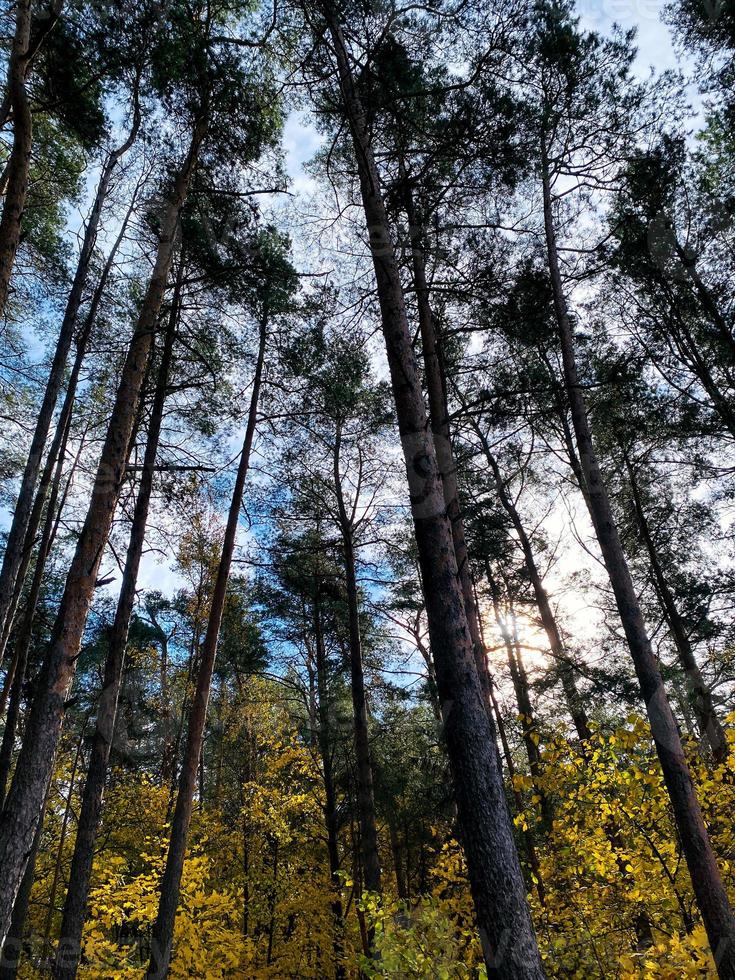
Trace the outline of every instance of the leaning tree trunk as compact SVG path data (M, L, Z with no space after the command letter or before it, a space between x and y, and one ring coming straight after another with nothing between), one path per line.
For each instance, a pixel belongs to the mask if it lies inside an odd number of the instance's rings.
M25 66L30 54L30 41L32 14L32 0L17 0L15 30L9 62L8 83L8 97L13 113L13 142L4 182L5 186L5 198L0 224L0 316L4 315L8 297L10 280L21 235L21 227L28 187L32 145L32 117L25 83L26 71Z
M20 884L48 783L52 772L61 725L98 572L125 473L134 422L167 281L179 219L206 130L203 117L194 126L190 148L176 179L162 219L157 253L151 277L124 364L93 488L89 508L79 537L45 659L10 792L0 820L0 941L4 942L13 902Z
M372 254L389 366L411 497L411 505L425 594L432 648L443 715L446 742L452 768L461 831L485 963L492 975L504 978L543 977L543 972L526 898L525 889L504 792L495 742L475 659L434 444L427 420L397 260L363 108L358 96L341 27L328 0L319 3L337 63L337 72L345 115L350 128Z
M372 892L381 892L381 875L379 858L371 756L369 742L368 715L363 668L354 541L352 521L347 512L343 494L340 469L341 430L338 424L334 449L333 474L343 549L349 625L350 674L353 711L355 753L357 774L358 808L365 888Z
M178 903L199 761L201 752L209 695L216 656L219 633L225 602L231 564L234 552L242 500L256 425L266 343L266 318L263 314L260 326L259 346L245 435L218 567L205 636L200 655L196 686L189 711L187 736L172 823L167 861L161 882L159 906L151 940L151 956L146 975L149 980L157 980L168 975L172 953L174 924Z
M45 921L42 945L42 968L44 972L51 966L51 935L57 892L61 875L63 855L72 807L72 801L76 780L77 772L82 755L87 718L80 734L69 779L69 784L64 809L49 895L49 901Z
M697 663L687 631L664 572L643 505L636 475L627 452L623 449L623 455L629 479L638 529L648 555L655 586L674 642L685 678L687 690L697 721L701 736L707 741L717 762L722 762L728 756L728 745L724 730L717 715L710 690L705 681Z
M125 142L110 154L103 168L91 212L86 225L81 249L74 278L67 302L52 362L21 482L6 545L0 577L0 633L3 629L10 612L17 578L23 561L24 549L38 476L52 418L63 382L69 352L74 336L77 319L89 273L102 210L117 163L135 141L140 123L140 116L136 98L133 125ZM2 286L2 227L0 223L0 298ZM4 651L0 649L0 660Z
M543 167L542 183L547 253L566 384L580 460L587 489L591 518L612 588L647 710L652 732L697 900L720 977L735 978L735 920L702 815L676 723L645 625L640 605L623 549L593 443L586 405L577 370L573 330L567 306L559 264L553 216L548 157L542 143Z
M141 478L134 510L120 593L110 635L102 689L98 704L95 729L77 825L77 830L54 970L55 980L73 980L77 972L81 950L81 943L89 892L95 844L102 808L104 788L112 743L129 626L135 599L138 574L143 551L156 460L159 444L178 313L183 266L181 258L161 359L149 423Z
M521 814L525 808L521 794L515 783L516 771L500 707L495 694L495 684L491 677L490 696L491 704L494 715L514 803L516 814ZM540 864L531 829L526 826L521 832L528 865L529 875L536 888L539 901L542 906L546 906L546 894ZM479 626L484 648L485 642L482 617L479 615ZM479 603L475 597L475 606L479 613Z
M547 793L541 784L543 766L539 746L539 731L530 695L528 679L518 646L516 631L511 632L500 608L500 591L486 558L485 563L487 581L490 588L494 614L506 651L506 655L520 720L521 732L535 793L540 799L540 806L545 832L550 832L553 824L553 809Z

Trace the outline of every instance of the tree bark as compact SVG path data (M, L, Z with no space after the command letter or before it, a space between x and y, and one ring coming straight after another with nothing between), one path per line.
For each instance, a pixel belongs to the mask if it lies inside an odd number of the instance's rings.
M4 713L5 701L8 689L10 697L0 751L0 811L5 797L10 770L23 688L26 676L28 656L32 639L33 626L47 559L52 547L56 525L57 503L63 470L70 420L70 416L66 421L57 461L44 526L36 558L36 563L23 618L16 641L14 655L7 674L2 697L3 704L0 714Z
M410 491L412 512L427 605L427 612L448 752L451 761L462 837L485 963L491 975L502 978L543 977L543 971L526 900L524 884L499 770L496 747L475 658L433 440L427 421L397 261L365 116L356 88L342 31L329 0L319 2L336 60L338 78L346 120L350 128L376 279L385 342Z
M5 200L0 221L0 316L5 314L11 277L21 233L21 225L28 188L33 132L31 111L25 83L26 63L30 54L30 41L32 14L32 0L16 0L16 23L10 56L8 78L8 95L13 114L13 143L7 167Z
M35 832L25 872L13 906L9 931L0 956L0 980L16 980L22 952L24 930L33 886L35 879L35 867L42 836L47 801L45 798Z
M92 491L90 504L66 581L63 597L52 634L11 789L0 822L0 941L4 941L14 898L20 885L42 803L49 782L67 698L103 552L106 545L127 462L131 436L160 309L166 287L178 223L207 126L202 117L193 129L191 145L176 179L163 216L156 258L150 281L126 357Z
M144 545L155 463L158 450L179 308L184 258L179 261L179 270L163 347L149 424L141 478L135 505L121 586L115 616L108 640L108 652L105 664L103 685L98 704L95 729L77 826L77 831L54 971L55 980L72 980L76 976L81 950L82 935L89 893L95 843L102 809L104 789L112 744L130 620L135 600L137 580Z
M500 591L486 559L486 575L491 591L494 615L504 643L509 671L513 687L520 720L522 738L528 760L530 772L536 794L540 797L542 818L547 833L551 830L553 823L553 810L548 795L541 786L542 764L541 755L538 746L539 735L535 714L531 700L527 675L518 648L516 631L509 629L507 621L500 608Z
M38 476L52 418L63 382L68 356L73 340L79 311L88 277L102 211L117 163L135 141L140 123L140 116L136 94L133 124L126 141L109 155L103 168L91 212L86 225L81 249L71 290L69 294L52 362L22 478L9 532L0 575L0 631L4 630L13 602L13 596L22 563ZM2 227L0 223L0 298L2 287ZM0 660L5 651L0 649Z
M608 574L647 710L652 732L697 900L720 978L735 978L735 921L703 819L675 720L646 629L637 595L624 553L593 443L586 405L578 375L572 326L567 307L559 264L554 223L548 157L542 140L542 185L547 253L566 384L580 460L588 493L590 515Z
M261 318L259 346L245 435L216 578L205 636L200 655L196 686L189 712L187 737L172 824L167 860L161 883L158 911L152 934L151 957L146 974L147 980L158 980L168 975L172 953L174 924L178 902L199 761L203 738L207 707L230 569L234 550L242 500L256 425L266 343L266 314Z
M7 613L0 643L0 656L1 660L12 627L15 610L24 586L34 544L42 516L45 502L55 465L65 450L68 429L73 411L79 377L97 314L117 253L126 233L129 221L134 209L142 182L138 182L116 239L111 248L91 300L89 308L76 340L76 352L54 436L46 458L26 530L21 562L16 579L10 606ZM4 711L4 703L0 703L0 717ZM14 671L12 664L10 670Z
M27 77L33 60L61 15L64 0L52 0L47 9L37 12L37 21L43 21L34 32L32 22L28 48L22 61L24 82ZM4 127L9 118L12 107L11 90L11 80L9 71L8 84L0 108L0 128ZM0 195L4 194L4 190L0 190Z

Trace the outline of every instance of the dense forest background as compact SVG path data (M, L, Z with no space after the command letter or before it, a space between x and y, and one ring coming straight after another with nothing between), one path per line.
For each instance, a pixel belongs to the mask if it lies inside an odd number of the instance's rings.
M735 978L735 299L735 7L732 0L574 6L572 0L404 0L13 0L0 13L4 84L0 105L0 519L0 978L542 978Z

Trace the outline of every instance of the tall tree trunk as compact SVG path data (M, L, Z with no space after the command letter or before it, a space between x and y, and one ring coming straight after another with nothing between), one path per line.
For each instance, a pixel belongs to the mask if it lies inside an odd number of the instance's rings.
M514 781L516 770L507 736L505 726L495 692L495 684L491 677L490 695L491 703L496 723L514 802L516 814L522 813L525 808L522 797ZM539 861L531 829L527 827L521 830L529 870L532 881L535 885L539 901L542 906L546 906L546 894ZM484 649L485 641L482 616L479 615L479 624ZM479 614L480 605L476 598L475 604Z
M21 227L28 187L32 145L32 117L25 83L26 63L29 59L32 13L32 0L16 0L16 21L9 62L8 83L8 95L13 114L13 140L5 182L5 197L0 224L0 316L5 314L11 276L21 233Z
M482 643L478 612L476 606L463 518L459 500L456 465L451 440L444 362L434 320L426 274L426 261L421 220L416 211L412 190L406 176L404 180L404 207L409 226L413 273L426 386L429 406L429 418L447 513L450 522L455 553L462 589L464 604L478 672L490 712L490 679L485 650Z
M520 792L515 785L514 779L516 772L499 705L496 698L493 685L491 689L491 702L496 720L516 811L517 815L522 813L525 808ZM546 895L538 856L530 827L521 830L529 871L532 881L535 886L539 901L542 906L546 906Z
M685 677L687 692L696 717L701 736L708 742L716 761L721 762L728 756L728 746L724 730L717 715L711 693L700 671L683 619L679 613L675 599L668 584L650 529L643 505L636 475L628 454L623 448L623 456L629 479L638 529L648 555L655 586L678 653L679 660Z
M352 517L347 512L343 494L340 466L341 430L338 423L335 441L333 463L333 473L343 550L349 626L350 672L354 728L354 737L358 793L358 807L365 888L372 892L381 892L381 876L369 738L368 713L363 670L353 526Z
M549 165L545 147L542 142L543 166L542 183L546 240L555 312L559 332L565 379L579 455L588 491L590 514L610 581L647 710L652 732L694 889L720 977L735 978L735 921L703 819L675 720L646 629L638 598L624 553L593 443L586 405L578 375L572 326L567 307L559 264L553 215Z
M179 270L163 347L149 423L142 473L134 510L125 564L115 617L111 628L102 689L98 704L95 729L77 826L77 831L54 971L55 980L72 980L76 976L81 950L81 942L89 892L95 844L102 808L104 789L112 744L130 620L134 604L138 574L143 552L156 457L158 450L179 308L184 257L179 261Z
M157 980L168 975L172 952L174 924L178 903L199 760L201 751L210 689L231 564L234 552L240 512L256 425L266 343L266 314L262 315L260 326L259 346L244 440L213 592L205 636L200 655L196 686L189 712L187 737L171 829L170 841L166 864L161 883L159 906L152 934L151 957L146 976L150 980Z
M189 150L174 183L171 197L164 212L154 268L125 361L91 495L91 501L71 565L43 667L13 782L0 822L0 941L5 941L12 904L20 884L51 772L68 693L100 565L125 472L134 422L167 281L178 223L207 126L202 118L195 125Z
M35 879L35 865L40 847L47 802L45 798L34 836L25 871L13 906L9 930L0 958L0 980L16 980L22 952L24 931L33 886Z
M365 116L356 88L342 31L329 0L319 2L336 59L338 77L346 118L351 131L376 279L384 335L411 498L411 504L427 606L428 619L448 752L451 762L462 837L485 962L490 973L500 978L543 977L543 971L526 900L525 889L498 764L497 750L473 651L454 548L432 436L428 426L398 266Z
M346 973L344 961L344 926L342 902L340 896L341 884L339 874L341 868L338 839L339 826L332 760L332 739L326 657L321 620L320 583L317 577L313 604L314 636L316 655L318 702L318 737L322 766L325 795L324 815L327 833L327 845L330 874L334 896L331 905L334 934L333 944L335 980L344 980Z
M81 249L71 290L69 294L52 362L22 478L9 532L0 575L0 632L3 628L11 610L12 600L23 558L24 550L38 476L51 422L63 381L68 356L74 336L78 314L88 277L102 211L117 163L135 141L140 123L140 117L136 93L133 125L126 141L109 155L103 168L91 212L86 225ZM2 294L2 226L0 222L0 298ZM0 649L0 660L4 651Z

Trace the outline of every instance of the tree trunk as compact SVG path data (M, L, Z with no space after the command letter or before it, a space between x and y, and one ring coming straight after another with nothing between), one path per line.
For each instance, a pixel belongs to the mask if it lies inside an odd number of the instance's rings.
M0 575L0 631L4 630L5 624L11 611L13 597L23 558L38 475L53 415L64 378L68 356L74 336L78 314L88 276L102 210L117 163L134 142L139 128L140 118L136 95L134 122L131 131L124 143L110 154L103 168L92 209L87 224L72 286L67 302L42 402L39 411L27 461L25 466L9 532ZM0 296L2 285L2 228L0 224ZM5 651L0 649L0 660Z
M643 506L635 472L627 452L623 449L623 456L630 483L638 529L648 555L656 589L678 653L680 663L685 677L687 692L694 711L701 736L708 742L716 762L722 762L728 755L728 746L724 731L716 712L711 693L699 669L688 634L663 570Z
M347 512L343 495L340 468L341 429L338 424L335 441L333 473L343 547L349 626L350 672L354 727L354 737L358 793L358 806L365 889L371 892L381 893L381 873L378 846L371 756L370 752L367 702L365 690L359 617L358 593L352 520Z
M325 652L321 620L320 595L320 581L316 579L313 609L318 693L318 735L325 792L324 814L327 833L327 846L331 880L334 897L331 904L334 934L333 944L335 967L334 972L335 980L344 980L346 973L344 961L344 926L342 902L340 896L341 884L339 873L341 868L338 839L339 828L335 787L332 763L332 738Z
M26 70L25 66L30 54L30 38L32 15L32 0L16 0L16 23L9 61L8 84L8 94L13 113L13 142L7 169L5 199L0 224L0 316L5 314L11 277L21 233L21 227L28 187L32 145L32 118L25 82Z
M266 344L266 314L261 318L259 346L246 430L212 598L206 632L200 655L196 686L189 712L187 738L172 823L170 841L165 870L162 878L158 911L152 934L151 957L146 976L150 980L158 980L168 975L172 952L174 923L177 909L199 760L203 738L207 707L229 575L235 544L241 506L255 430Z
M95 844L102 808L104 789L112 743L129 626L135 599L137 580L144 545L155 463L159 444L179 306L183 266L183 257L180 263L161 359L149 423L142 473L134 510L125 564L115 617L111 628L102 689L98 704L95 729L83 794L54 971L55 980L72 980L76 976L81 950L81 942L89 892Z
M525 808L520 792L514 784L515 768L500 709L495 694L493 685L490 692L492 706L495 716L507 769L517 815L522 813ZM524 847L532 880L535 885L539 901L542 906L546 906L546 898L539 860L530 827L521 830Z
M45 798L33 840L24 875L13 906L9 930L0 958L0 980L16 980L22 952L24 930L33 886L35 879L35 867L42 836L47 801Z
M163 216L158 248L152 275L125 361L92 491L90 504L67 578L61 604L57 615L13 782L0 821L0 862L3 872L0 882L0 940L4 941L9 922L9 912L21 881L43 799L51 774L68 692L72 682L78 653L101 561L124 476L139 397L146 372L160 308L166 287L178 222L206 128L201 119L195 126L189 151L174 183L173 193Z
M549 267L566 383L579 455L588 491L590 514L610 581L647 710L652 732L694 889L720 977L735 978L735 921L703 819L675 720L645 626L638 598L626 560L593 443L586 405L578 377L572 326L567 307L559 265L553 216L548 160L542 144L544 218Z
M542 762L538 744L539 736L535 715L530 696L528 680L518 647L516 631L511 631L500 607L500 598L498 585L491 572L489 563L486 559L486 576L491 590L494 615L503 640L520 720L522 737L536 794L540 797L542 818L547 833L551 830L553 823L553 810L548 796L540 784L540 778L542 774Z
M429 408L429 418L447 513L450 522L456 560L460 578L468 626L470 631L478 674L482 683L489 712L490 708L490 679L485 650L482 643L478 612L476 606L462 513L459 500L456 465L453 452L449 422L445 372L439 339L437 335L426 276L426 262L421 223L416 211L411 189L407 177L404 182L404 204L410 232L413 276L416 294L418 319L422 345L422 353Z
M46 9L42 9L36 12L36 21L38 28L31 34L27 50L22 60L24 82L27 77L33 60L61 15L64 0L53 0ZM10 71L9 73L8 84L0 108L0 128L4 127L9 118L12 106ZM33 23L31 23L31 31L33 31ZM4 194L4 190L0 190L0 194ZM38 23L43 20L42 24Z
M499 769L496 748L470 635L454 548L432 436L427 421L396 256L382 194L381 184L368 134L367 121L357 93L341 28L328 0L320 3L337 63L337 71L346 117L351 131L375 273L385 341L411 497L411 506L426 598L428 619L448 752L451 761L462 836L485 963L491 975L503 978L535 978L543 975Z

